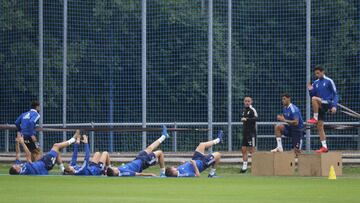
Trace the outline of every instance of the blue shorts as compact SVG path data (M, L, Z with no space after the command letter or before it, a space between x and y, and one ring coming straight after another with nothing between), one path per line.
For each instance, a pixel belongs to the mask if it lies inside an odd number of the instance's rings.
M193 155L192 160L200 160L202 161L203 169L201 170L204 170L213 165L214 165L215 161L215 159L213 155L211 154L205 155L197 151L195 151Z
M286 137L291 137L292 139L292 143L293 147L297 149L301 149L302 142L303 136L304 138L305 130L303 129L295 129L289 126L290 125L285 125L284 131L283 134Z
M102 175L104 171L104 164L102 162L96 163L90 161L89 163L89 167L91 167L92 171L91 169L92 175Z
M142 170L144 170L151 166L156 165L157 161L156 159L156 155L152 152L153 153L148 153L145 151L141 151L136 157L135 159L137 160L141 160L142 162Z
M56 157L57 159L58 153L56 151L52 150L51 151L44 155L40 160L40 161L44 162L46 170L51 170L54 166L56 162Z

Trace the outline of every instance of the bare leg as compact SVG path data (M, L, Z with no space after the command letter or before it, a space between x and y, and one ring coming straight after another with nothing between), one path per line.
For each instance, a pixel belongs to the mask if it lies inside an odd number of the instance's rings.
M164 140L163 136L161 136L161 137L148 146L144 151L148 152L146 153L150 153L152 152L159 147L163 140Z
M211 154L214 156L215 161L212 168L216 168L219 164L220 163L221 155L219 152L215 152Z
M317 125L317 129L320 137L320 141L322 141L326 140L326 137L324 129L324 121L320 120L321 121L318 121Z
M275 133L276 140L277 144L277 147L274 149L270 151L272 152L282 152L283 150L281 137L285 129L285 126L282 124L277 124L274 129Z
M315 97L312 97L312 105L313 113L318 113L319 111L320 106L321 108L321 98L317 97L313 96Z
M214 145L215 145L214 141L210 141L206 142L201 142L197 147L195 151L199 152L203 154L205 153L205 150L213 146Z
M58 153L59 153L61 149L65 148L70 145L74 143L75 143L76 139L80 138L81 136L80 132L81 131L77 130L72 138L66 141L59 143L55 143L52 148L51 150L53 150L57 152Z
M248 160L247 147L246 146L242 146L242 148L241 148L243 160L244 162Z
M42 155L42 153L40 149L38 148L34 150L31 152L31 157L33 162L41 159Z
M218 152L215 152L211 154L214 156L214 160L215 160L210 170L209 177L214 177L216 174L216 169L220 162L221 156L222 155Z
M165 164L164 155L163 151L159 150L155 151L154 153L157 158L159 163L160 169L165 168Z
M99 162L102 162L105 166L109 166L110 164L110 157L108 152L106 151L104 151L101 155Z
M15 144L16 156L16 160L20 160L20 147L19 142L16 141Z
M275 127L275 134L276 138L281 138L283 132L285 127L283 124L277 124Z
M101 153L99 152L95 152L91 160L93 162L97 164L97 162L98 164L101 156Z

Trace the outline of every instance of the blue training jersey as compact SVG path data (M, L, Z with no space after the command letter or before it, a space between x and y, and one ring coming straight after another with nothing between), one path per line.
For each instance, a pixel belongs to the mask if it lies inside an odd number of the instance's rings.
M135 159L135 160L119 167L118 166L119 172L119 176L135 176L137 172L138 173L141 173L142 171L142 160L138 159Z
M303 121L300 110L299 109L297 106L291 103L290 104L288 107L284 107L283 110L283 114L286 120L298 120L299 124L297 126L289 125L291 128L302 129L303 129L304 126Z
M313 89L309 91L311 97L313 96L320 97L323 101L327 101L333 107L337 107L338 100L338 96L335 84L331 78L325 76L322 78L318 79L314 81L312 85L313 87Z
M77 165L77 160L79 144L75 143L77 144L74 144L74 150L70 164L75 170L75 171L74 175L83 176L96 176L101 175L101 170L99 170L99 167L95 165L90 166L89 164L90 156L90 150L89 145L87 142L85 145L85 156L84 161L82 165Z
M195 177L195 170L193 164L190 162L185 162L185 163L179 166L178 165L177 171L178 169L178 177ZM195 162L197 166L200 173L204 170L202 161L200 160L195 160Z
M41 161L32 162L34 163L27 162L21 165L21 170L19 174L20 175L48 175L48 171L45 167L45 163L44 162L40 160Z
M40 115L35 109L31 109L31 110L22 114L16 119L15 124L18 130L19 131L20 131L23 136L28 138L34 135L36 135L36 124L38 121L40 117Z

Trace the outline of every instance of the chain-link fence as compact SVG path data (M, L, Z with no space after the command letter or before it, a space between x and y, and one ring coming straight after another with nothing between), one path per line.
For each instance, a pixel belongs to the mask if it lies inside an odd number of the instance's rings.
M241 144L242 126L240 120L242 108L242 98L246 95L252 96L259 116L258 129L258 150L268 150L275 147L273 127L277 114L281 112L281 92L291 93L295 104L300 108L304 118L310 118L310 103L305 84L312 76L312 67L317 64L323 64L328 74L336 83L342 103L360 112L360 71L359 67L360 3L354 0L338 0L334 1L318 0L257 0L251 1L235 0L138 0L74 1L68 0L46 1L41 0L15 1L2 0L0 39L1 88L0 123L12 124L18 115L28 109L30 100L39 99L42 104L40 126L70 126L75 125L98 126L158 126L165 123L172 127L194 127L215 129L207 133L173 133L171 141L163 144L163 149L170 151L192 151L200 141L209 139L219 129L224 129L226 136L224 144L215 148L224 151L238 150ZM91 133L93 150L126 151L138 151L157 137L157 133ZM347 130L327 130L329 149L358 151L360 147L360 129ZM0 133L0 151L14 151L14 132L4 131ZM45 150L54 143L72 135L64 133L47 133L39 135ZM314 149L320 146L316 130L310 132L307 141L307 149ZM360 122L340 112L333 116L329 116L329 122Z

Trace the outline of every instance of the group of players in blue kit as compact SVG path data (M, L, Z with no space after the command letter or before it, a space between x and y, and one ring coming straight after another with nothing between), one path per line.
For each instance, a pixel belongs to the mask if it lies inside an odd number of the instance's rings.
M14 175L47 175L49 171L53 168L55 164L59 165L63 175L74 175L97 176L105 175L110 176L157 176L152 173L145 173L142 171L158 163L160 167L160 177L197 177L207 168L211 168L208 177L216 177L216 170L222 155L218 152L211 153L206 155L205 150L223 141L223 131L219 130L217 139L200 143L197 147L191 160L183 163L179 166L165 167L165 160L164 153L160 150L156 150L169 136L167 128L163 125L162 135L155 141L145 149L138 154L133 161L118 167L110 165L111 160L108 152L95 152L91 160L90 157L90 150L88 142L88 138L85 134L82 137L78 129L72 138L66 141L59 143L55 143L50 151L43 156L37 142L35 126L40 117L40 104L36 101L32 103L31 110L20 115L15 123L18 129L16 140L16 159L15 164L9 169L9 174ZM312 104L314 115L315 116L307 121L308 124L316 125L319 133L322 146L316 153L324 153L328 152L324 127L325 114L330 110L331 113L336 113L338 98L334 82L326 76L324 70L320 65L314 68L317 79L307 87L312 100ZM305 127L300 110L296 105L291 102L291 96L286 93L282 95L283 113L277 116L277 120L283 123L275 125L275 134L277 147L270 152L283 152L282 140L282 136L291 137L293 148L296 154L300 153L302 142L305 132ZM256 146L256 122L258 118L257 112L252 105L253 102L251 97L247 96L244 99L244 108L241 120L243 123L243 136L242 143L243 165L240 172L244 174L247 170L248 152L254 153ZM74 151L70 164L65 168L60 155L60 150L74 143ZM82 165L77 165L77 156L79 147L82 141L85 149L85 157ZM20 147L21 145L26 155L26 162L22 163L19 161Z
M17 151L15 164L10 167L9 175L48 175L55 165L58 164L63 175L92 176L99 176L103 175L120 177L139 176L157 176L152 173L143 173L144 170L159 163L160 169L160 177L198 177L206 169L211 167L208 177L216 177L216 167L220 161L221 156L219 152L215 152L207 155L205 153L205 149L222 142L223 132L220 130L216 139L206 142L201 142L196 149L191 161L185 162L181 165L177 167L174 166L165 168L165 160L164 153L160 150L156 150L169 136L165 125L162 129L162 135L155 141L145 149L138 154L133 161L118 167L110 165L110 156L108 152L95 152L90 161L90 148L88 142L88 137L85 135L81 135L79 130L76 131L71 139L60 143L55 143L50 151L42 157L38 144L36 143L35 130L36 123L39 117L39 102L32 102L32 109L28 112L22 113L16 121L16 125L19 131L16 137L16 144L18 148L22 147L25 153L26 162L22 163L19 160L21 150ZM71 161L65 168L61 158L60 150L69 146L74 144L74 149ZM85 157L83 163L78 165L77 159L79 147L82 141L84 145L85 151Z

